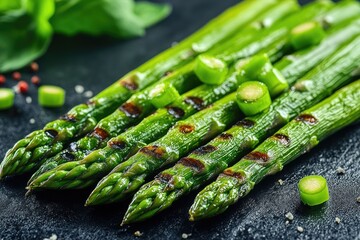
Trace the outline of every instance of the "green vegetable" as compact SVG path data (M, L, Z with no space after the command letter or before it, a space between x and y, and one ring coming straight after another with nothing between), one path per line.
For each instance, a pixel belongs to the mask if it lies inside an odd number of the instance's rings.
M180 96L176 89L172 85L164 84L162 83L153 88L150 92L149 95L151 102L156 108L160 108L164 107L173 102L178 98L180 97Z
M50 42L52 34L52 28L49 23L49 19L54 13L54 0L32 0L22 1L21 4L15 0L13 5L10 1L1 0L0 9L0 72L4 72L20 68L42 55L45 51Z
M72 109L60 119L49 123L43 129L31 133L25 138L17 142L13 148L8 151L0 166L0 177L28 172L35 169L47 158L55 155L63 149L65 144L72 140L76 137L83 136L93 130L99 120L105 117L118 108L120 104L124 103L134 92L142 89L158 80L167 72L176 70L192 61L197 55L210 49L215 45L232 36L241 28L247 24L268 8L277 4L277 0L270 0L265 3L261 0L250 1L250 0L235 6L210 22L200 30L178 44L155 57L129 73L100 93L89 100L87 104L80 104Z
M142 187L135 195L124 217L124 224L148 218L172 205L172 203L182 196L199 187L210 179L215 177L230 164L247 153L277 129L285 124L291 118L295 117L299 112L324 98L333 90L345 83L351 81L349 77L358 64L359 58L357 57L360 53L353 53L351 49L356 49L360 43L360 37L356 40L340 44L343 48L333 55L325 60L318 66L305 75L302 79L311 79L314 84L309 91L298 91L294 89L284 94L275 100L268 111L256 116L246 118L213 140L184 157L193 159L202 170L184 164L180 161L172 167L159 173L155 179ZM319 46L311 52L304 52L296 54L297 58L293 62L296 68L291 64L283 68L283 73L291 86L294 80L291 74L297 76L308 71L331 52L318 51L326 46ZM103 192L98 192L99 196L109 201L114 197L107 195L110 189L114 189L109 193L116 192L118 179L113 174L112 179L107 177L108 185L102 184ZM191 214L194 219L198 218L197 214L207 214L207 208ZM356 37L358 33L352 33L353 28L346 29ZM138 207L142 201L148 204L143 207ZM178 185L172 185L173 181L179 181ZM344 75L334 74L340 70ZM342 37L344 32L339 31ZM221 211L222 206L217 210Z
M298 188L300 196L301 199L304 204L311 206L313 206L321 204L329 200L329 192L326 180L324 177L317 175L312 175L304 177L299 181L298 186Z
M263 82L266 85L271 96L275 97L288 88L288 84L286 80L282 75L280 71L273 67L269 58L266 54L261 54L251 58L247 61L237 66L242 73L239 77L244 79L244 81L255 80Z
M153 114L143 120L142 122L110 140L109 143L126 142L126 147L122 148L116 148L117 144L108 144L108 146L96 151L77 162L74 162L90 150L88 146L94 146L95 137L88 137L83 139L79 142L71 144L72 147L67 150L60 153L60 156L50 159L44 164L40 168L31 178L29 182L29 190L40 188L55 186L51 184L41 185L52 175L59 171L63 173L72 171L76 167L76 174L72 174L64 180L56 179L62 183L57 185L63 188L83 188L94 184L103 176L108 173L119 163L125 160L134 153L138 148L159 138L166 134L167 130L178 121L186 118L209 105L229 93L235 91L238 85L241 81L235 76L238 74L231 69L225 82L220 85L202 85L188 92L165 109L159 109ZM113 126L122 119L124 120L123 116L114 115L114 119L110 121L108 118L102 120L98 125L103 129L110 129L108 133L112 134L116 133ZM271 58L275 61L277 56L281 56L285 53L283 48L278 48L278 51L273 51L273 46L283 44L283 41L275 41L273 44L266 47L263 52L271 51L276 57ZM188 85L195 81L190 78L195 74L192 71L189 73L184 72L180 75L182 80L189 78L189 82L181 85ZM290 9L279 8L283 6L289 6L286 1L276 6L284 13ZM271 19L274 12L270 11L259 19ZM100 198L95 201L88 200L86 204L99 204ZM145 98L140 96L143 104ZM62 164L59 168L55 168L58 164ZM145 107L141 106L144 112ZM55 177L50 181L55 181ZM107 159L113 159L108 162ZM106 127L111 125L112 128ZM70 160L74 161L66 163Z
M0 88L0 110L7 109L13 106L14 102L14 98L15 96L14 92L10 89L2 88Z
M51 21L55 31L58 33L69 35L74 35L79 33L83 33L91 35L107 35L120 38L126 38L144 35L145 28L154 24L168 16L171 10L170 6L166 4L159 4L148 2L136 2L133 0L114 0L110 1L106 0L57 0L56 2L55 14Z
M267 109L271 104L271 100L269 92L265 84L257 81L248 81L241 84L238 89L236 97L237 97L237 103L242 112L247 116L255 115Z
M317 22L312 21L314 22L310 22L304 23L294 28L291 32L290 39L291 37L291 42L294 48L297 49L303 49L310 46L319 44L325 36L325 33L321 25Z
M110 137L115 136L121 132L130 124L134 124L147 114L152 111L151 105L146 88L145 90L134 95L118 110L106 118L100 121L93 132L89 137L84 138L78 142L70 145L76 147L69 150L60 154L63 156L67 157L55 157L60 163L65 161L80 159L84 157L91 149L102 147ZM173 73L170 73L169 77L162 80L167 81L177 88L180 93L179 88L185 89L184 88L193 86L193 84L197 82L194 78L193 68L193 64L191 63ZM282 3L277 5L274 9L271 9L263 14L259 15L256 19L272 19L274 15L277 17L286 15L296 10L298 5L293 1L283 1ZM236 46L241 48L239 51L243 52L243 57L247 57L251 51L242 50L242 48L250 48L254 51L258 51L269 46L267 46L260 44L256 47L244 45ZM53 159L49 160L49 164L47 164L36 174L32 177L31 181L39 174L56 166L57 162ZM139 114L125 114L123 110L123 106L127 107L132 106L143 111ZM107 136L103 138L97 137L99 130ZM285 51L281 48L278 48L280 52ZM234 48L234 52L238 50L238 48ZM277 12L277 16L273 14ZM151 85L148 89L152 89ZM282 7L287 5L287 8ZM36 168L39 165L35 165Z
M65 90L56 86L44 85L38 88L38 102L41 106L46 107L60 107L64 105L65 99Z
M241 159L240 161L231 167L224 170L217 180L206 187L198 194L190 210L190 220L196 220L212 216L223 212L231 205L238 201L238 199L246 195L253 189L255 184L261 181L264 177L281 171L285 165L311 149L326 137L331 134L354 122L360 118L360 106L358 103L360 100L360 80L359 80L343 88L325 100L305 111L271 137L267 139L254 150ZM318 204L327 200L329 196L327 190L326 180L319 176L311 176L299 182L300 193L303 201L310 205ZM318 81L322 82L321 75L313 81ZM341 79L335 76L332 76L332 81ZM360 45L360 37L356 40ZM350 70L343 64L344 69ZM360 52L349 58L348 61ZM347 51L351 51L350 47Z
M226 63L220 59L217 58L213 56L203 54L197 57L195 66L194 70L198 78L203 82L207 84L213 84L218 85L222 83L225 79L228 69Z

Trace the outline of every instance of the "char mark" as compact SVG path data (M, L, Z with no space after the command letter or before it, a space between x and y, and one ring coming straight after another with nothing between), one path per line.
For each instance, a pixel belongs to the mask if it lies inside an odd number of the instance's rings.
M55 130L51 129L47 130L45 130L45 134L50 137L52 138L56 138L58 134L59 133Z
M193 125L187 124L183 124L179 126L179 131L184 134L187 134L192 132L196 129L195 128Z
M233 177L240 180L240 181L244 180L245 177L240 173L239 172L235 172L230 169L226 169L226 171L225 169L221 175L222 175Z
M278 133L274 135L273 134L273 138L281 143L286 146L288 146L290 143L290 138L286 135Z
M91 134L91 136L93 136L101 140L102 140L106 139L109 135L107 131L101 128L97 127L96 127Z
M165 150L157 146L146 146L142 148L141 147L140 152L141 152L145 154L155 158L157 159L161 159L165 153Z
M158 180L159 180L159 181L167 184L172 182L173 178L173 176L167 173L160 173L154 178Z
M313 116L310 114L303 114L299 115L296 119L298 121L306 123L311 125L316 124L318 120Z
M233 138L233 135L225 132L223 133L221 133L218 137L219 139L224 140L229 140Z
M64 120L70 122L75 122L77 121L75 116L72 114L66 114L64 115L59 118L60 120Z
M245 159L252 160L262 163L266 163L270 158L268 154L257 151L254 151L248 154L244 157Z
M133 103L131 102L127 102L123 104L122 104L120 108L119 109L123 112L124 112L126 116L133 118L137 118L141 113L141 109Z
M240 121L235 125L240 126L246 128L252 128L255 124L255 122L249 119L244 119Z
M117 141L113 140L115 141L111 141L107 144L113 149L117 149L121 150L125 148L126 147L126 143L124 141L118 140Z
M195 154L202 155L210 153L218 149L217 148L217 147L210 145L206 145L204 146L203 146L199 148L194 151Z
M201 172L205 169L205 165L199 160L194 158L185 157L181 159L180 159L178 163L179 164L189 167L193 169L197 172Z
M131 91L138 89L138 84L136 82L136 77L137 76L133 75L121 81L120 82L121 85Z
M199 111L205 108L205 106L204 102L201 98L197 97L190 96L188 97L183 101L187 104L190 105L194 108Z
M183 117L185 114L184 110L178 107L167 107L168 113L172 115L173 116L178 119Z
M168 71L166 71L163 75L163 77L166 77L172 74L174 72L170 70Z

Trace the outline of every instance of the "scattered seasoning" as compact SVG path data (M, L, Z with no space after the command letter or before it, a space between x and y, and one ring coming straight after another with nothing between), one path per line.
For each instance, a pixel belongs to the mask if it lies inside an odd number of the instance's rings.
M40 83L40 78L36 75L34 76L32 76L31 79L32 84L37 85L41 84Z
M182 239L186 239L192 235L191 233L187 234L188 233L183 233L182 235Z
M29 96L28 95L25 99L25 102L29 104L32 103L32 98Z
M17 85L18 91L21 93L27 93L28 91L28 87L29 89L28 83L27 83L24 81L20 81Z
M336 171L338 175L342 175L345 174L345 169L341 167L338 167L336 170Z
M6 81L6 79L4 75L0 75L0 85L4 84Z
M288 220L292 221L294 218L293 214L291 212L287 212L285 215L285 216Z
M297 231L301 233L304 231L304 228L300 226L297 226Z
M287 219L285 222L286 226L287 225L290 223Z
M33 61L30 65L30 68L32 72L38 72L39 68L39 67L38 63L34 62Z
M52 234L49 238L44 238L44 240L57 240L58 238L56 234Z
M280 186L284 185L284 181L281 179L278 180L279 185L282 185Z
M335 221L337 224L340 224L341 220L338 216L337 218L336 216Z
M134 236L139 237L140 237L144 234L143 233L139 231L135 231L134 234Z
M30 124L35 124L35 122L36 122L34 118L31 118L29 121Z
M76 85L74 88L76 93L81 94L84 92L84 87L81 85Z
M359 197L358 196L356 200L359 204L360 202L360 196Z
M19 81L20 80L22 76L20 72L13 72L12 77L13 79Z
M90 98L93 96L93 92L89 90L90 91L85 91L84 94L85 97Z

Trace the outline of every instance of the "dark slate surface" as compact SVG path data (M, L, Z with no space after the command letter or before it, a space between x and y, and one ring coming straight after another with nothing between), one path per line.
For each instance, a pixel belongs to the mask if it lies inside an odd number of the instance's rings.
M0 239L42 239L55 234L61 239L135 239L133 233L138 230L143 233L142 239L180 239L183 233L191 234L190 239L233 239L237 238L264 239L360 239L360 204L355 201L360 194L360 124L349 127L330 137L311 152L301 157L277 175L269 178L257 186L251 194L220 216L200 223L191 223L187 221L187 210L196 194L191 194L175 204L172 208L149 221L135 225L120 228L119 224L128 202L97 208L84 208L83 203L89 191L43 192L24 198L25 186L28 176L10 178L0 183ZM73 89L76 84L83 84L87 90L99 91L125 73L169 46L172 42L180 40L189 34L226 8L237 2L236 0L195 0L191 1L173 0L174 11L168 19L148 31L146 37L129 41L116 41L104 38L94 39L81 37L71 38L56 36L47 54L39 60L41 68L40 75L44 83L59 85L67 89L67 104L60 110L45 110L36 105L36 101L27 105L23 96L17 96L15 109L0 113L0 157L4 156L6 150L25 134L42 127L45 123L55 118L66 111L72 106L86 100L83 96L76 94ZM296 190L297 181L302 177L313 172L327 177L332 199L326 204L318 208L307 209L301 205ZM296 218L286 226L284 214L290 210ZM340 176L335 173L338 166L345 168L346 173ZM297 225L305 228L303 233L296 232ZM281 187L276 181L281 178L285 184ZM35 118L35 124L29 124L29 118ZM335 223L335 217L342 219L340 224ZM34 98L35 89L31 88L31 94ZM30 76L24 71L26 80ZM14 83L9 81L7 87Z

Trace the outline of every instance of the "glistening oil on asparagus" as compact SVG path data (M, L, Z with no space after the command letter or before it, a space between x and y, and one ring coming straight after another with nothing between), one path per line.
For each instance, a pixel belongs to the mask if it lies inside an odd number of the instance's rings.
M118 135L128 127L137 123L144 117L151 113L154 109L151 103L151 97L148 95L161 84L172 84L181 93L199 83L193 71L194 67L194 63L190 63L185 66L170 74L170 76L163 79L157 84L155 84L135 94L128 100L117 110L112 114L100 121L91 133L76 142L71 143L69 147L48 160L41 167L31 178L30 182L42 173L54 168L64 162L80 160L93 150L105 147L107 142L110 138ZM265 40L257 41L257 34L264 28L270 27L284 17L298 10L298 4L293 0L286 0L272 7L258 16L247 26L241 31L227 41L231 49L230 53L234 54L236 57L234 61L239 58L243 58L256 53L265 48L269 49L269 46L262 44ZM279 42L275 51L280 57L282 54L278 52L285 52L286 49L282 46L283 42L277 41L273 42ZM267 25L259 29L258 24L266 21ZM260 44L255 44L249 45L249 39ZM270 47L273 48L273 43Z
M149 183L144 185L135 195L125 215L123 223L129 223L146 219L163 210L169 207L172 203L183 195L197 188L218 174L230 164L247 153L251 149L289 121L297 115L303 110L317 103L326 97L340 86L351 81L352 74L358 67L360 63L360 52L351 50L360 47L360 36L346 44L335 53L326 59L295 83L294 87L289 92L285 93L275 100L268 111L252 117L248 117L238 123L206 144L185 157L185 159L191 159L197 163L196 166L183 164L181 160L173 167L162 171L154 180ZM253 155L254 160L261 160L263 155ZM194 219L198 218L193 214ZM308 88L305 88L305 83Z
M198 194L189 212L191 220L196 220L220 214L230 206L249 193L264 177L282 170L284 166L317 145L321 141L326 137L344 127L360 119L360 80L359 80L343 88L328 98L311 108L305 111L271 137L258 146L255 150L248 154L232 167L228 168L220 175L216 181L209 185ZM326 195L322 198L315 201L309 201L309 205L326 200ZM258 156L265 156L260 159Z
M188 63L198 54L206 51L234 34L245 25L268 8L276 4L278 0L272 0L264 2L260 0L253 1L245 1L228 10L221 15L210 22L204 27L177 45L159 55L127 74L115 83L94 97L86 104L82 104L75 107L58 120L48 123L43 129L31 133L23 139L17 142L12 149L8 151L0 167L0 177L24 173L31 170L38 165L38 161L47 157L50 157L61 151L66 143L75 137L81 136L92 130L98 121L112 112L122 103L128 99L133 93L160 79L166 72L174 70Z

